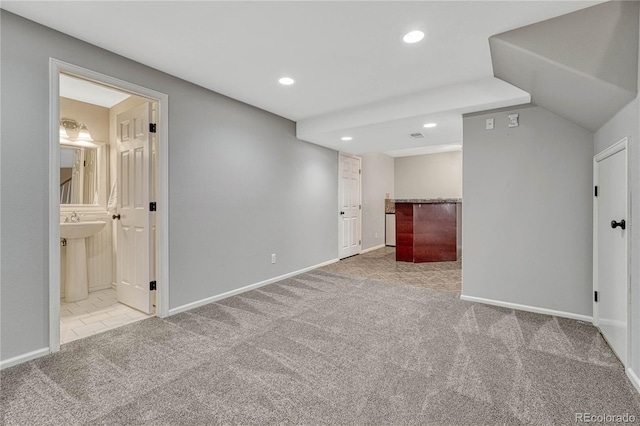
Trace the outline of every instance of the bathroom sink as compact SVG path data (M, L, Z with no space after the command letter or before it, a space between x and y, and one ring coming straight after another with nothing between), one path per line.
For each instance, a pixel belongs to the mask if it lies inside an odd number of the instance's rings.
M89 221L85 222L68 222L60 224L60 236L66 240L66 245L65 292L65 300L70 303L88 298L88 285L87 262L86 247L85 238L89 237L97 233L105 227L106 222L102 221Z
M67 239L77 239L89 237L95 234L103 229L107 222L101 221L86 221L88 222L64 223L60 223L60 237Z

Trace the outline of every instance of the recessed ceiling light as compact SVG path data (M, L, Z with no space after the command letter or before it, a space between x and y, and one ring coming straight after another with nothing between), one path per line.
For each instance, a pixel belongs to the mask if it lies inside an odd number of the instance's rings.
M340 139L343 141L349 141L353 139L353 138L349 136L345 136Z
M291 85L295 83L295 80L289 77L283 77L279 79L279 83L283 85Z
M437 123L427 123L422 127L427 128L432 128L437 126Z
M415 30L417 31L412 31L404 35L403 40L406 43L413 44L411 43L416 43L420 41L424 38L424 33L421 31Z

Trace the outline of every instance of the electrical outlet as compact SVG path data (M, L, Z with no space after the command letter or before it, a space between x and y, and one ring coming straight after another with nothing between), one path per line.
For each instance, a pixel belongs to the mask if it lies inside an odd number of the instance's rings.
M376 240L378 238L378 234L376 231L375 236Z
M275 253L271 255L271 263L274 264L276 263L276 255Z

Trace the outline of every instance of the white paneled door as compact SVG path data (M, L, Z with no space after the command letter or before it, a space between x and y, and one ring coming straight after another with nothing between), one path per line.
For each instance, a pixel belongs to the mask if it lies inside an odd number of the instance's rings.
M628 236L629 232L627 174L627 153L626 139L597 155L594 164L594 173L597 195L595 199L594 217L595 223L595 241L594 248L595 266L594 321L622 363L626 365L627 354L628 294Z
M126 112L117 115L117 154L118 178L117 213L120 217L117 221L117 291L118 301L146 313L153 313L152 294L150 287L150 229L151 225L149 208L150 178L150 139L149 135L150 109L149 103L145 103Z
M339 257L340 259L360 253L361 249L361 172L361 158L340 154L339 157Z

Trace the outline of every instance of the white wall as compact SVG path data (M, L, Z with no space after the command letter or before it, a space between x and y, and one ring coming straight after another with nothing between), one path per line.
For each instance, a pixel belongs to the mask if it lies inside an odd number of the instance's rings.
M590 317L592 313L592 177L593 135L588 131L540 107L531 106L464 116L463 182L463 295L530 306ZM507 128L507 114L520 113L520 128ZM495 118L495 130L485 130L486 118Z
M394 158L382 153L375 153L362 155L362 199L363 203L362 224L362 249L364 250L385 244L385 194L389 193L390 198L394 198Z
M460 150L451 152L395 158L395 198L402 199L455 198L462 198L462 154Z
M169 98L169 197L170 309L337 258L337 152L297 140L293 122L202 88L8 13L1 10L1 152L0 220L1 338L0 359L5 360L48 347L48 265L49 61L51 57L167 94ZM270 264L271 253L277 253L278 264Z

